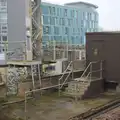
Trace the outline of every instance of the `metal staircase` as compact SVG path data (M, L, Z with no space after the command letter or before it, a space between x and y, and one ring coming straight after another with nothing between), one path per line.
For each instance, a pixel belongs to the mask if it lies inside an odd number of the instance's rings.
M80 78L73 79L75 80L69 83L67 88L66 89L64 94L68 96L69 96L77 98L82 98L87 91L89 91L91 84L91 82L97 80L101 80L102 78L102 70L103 72L102 63L104 62L100 61L96 61L94 62L90 62L86 69L85 70ZM99 64L100 66L99 70L93 70L93 64ZM99 71L99 77L94 77L93 73L98 73ZM89 69L89 73L88 71Z

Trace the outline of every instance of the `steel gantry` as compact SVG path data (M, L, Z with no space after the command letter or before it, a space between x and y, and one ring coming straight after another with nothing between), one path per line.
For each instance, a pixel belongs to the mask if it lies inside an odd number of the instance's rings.
M39 60L41 60L42 56L42 15L41 4L41 0L30 0L30 13L31 11L30 15L31 13L32 25L32 33L33 47L33 55L34 59Z

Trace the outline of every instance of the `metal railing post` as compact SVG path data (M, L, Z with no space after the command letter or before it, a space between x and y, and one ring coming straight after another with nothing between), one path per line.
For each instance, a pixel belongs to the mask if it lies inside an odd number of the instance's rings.
M53 60L56 60L56 42L54 40L53 45L54 43L53 50Z
M25 106L24 110L25 114L25 120L27 120L27 97L26 99L27 95L25 91L25 96L24 100L25 98L24 102Z
M74 78L74 62L72 62L72 81Z
M91 72L90 77L90 82L92 79L92 72L93 66L91 62L90 70L90 74Z
M35 89L35 83L34 76L33 65L31 65L31 69L32 79L33 89Z
M100 77L101 79L103 75L102 74L103 70L102 66L103 68L102 62L101 60L100 65Z
M59 89L59 97L60 95L60 79L59 79L58 83L59 87L58 85Z
M40 69L40 65L38 63L38 68L39 80L40 88L42 84L41 80L41 77L40 72L41 74Z

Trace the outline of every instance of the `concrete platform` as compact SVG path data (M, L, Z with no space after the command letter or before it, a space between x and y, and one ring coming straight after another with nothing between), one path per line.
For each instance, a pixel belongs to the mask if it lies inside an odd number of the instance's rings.
M41 64L41 61L8 61L7 64L8 65L21 66L29 66L34 65Z
M71 117L84 112L91 109L104 104L110 101L110 100L114 99L119 95L114 92L111 92L111 91L100 95L99 97L95 98L88 99L84 100L79 100L81 101L76 102L72 99L70 98L66 98L62 96L60 97L59 98L57 93L50 94L52 95L43 96L39 99L35 100L31 100L27 102L27 114L26 114L28 119L31 120L67 120ZM6 113L13 118L20 118L24 119L25 115L24 110L24 101L23 103L10 105L9 108L4 109L3 112L10 111Z

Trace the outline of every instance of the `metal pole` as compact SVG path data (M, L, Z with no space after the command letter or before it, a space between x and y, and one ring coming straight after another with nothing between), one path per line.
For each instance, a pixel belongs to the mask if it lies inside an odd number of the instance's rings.
M53 44L54 48L53 49L53 53L54 51L53 58L55 62L56 59L56 51L55 50L56 42L54 40Z
M74 62L72 60L72 80L74 80Z
M31 65L31 71L32 77L33 89L35 89L35 85L34 76L33 69L33 65Z
M69 48L67 43L67 45L67 57L68 59L68 54ZM69 44L69 39L68 42Z
M59 97L60 95L60 79L59 79L58 83L59 87L58 85L59 89Z
M90 82L92 79L92 71L93 67L91 62L90 71Z
M100 63L100 77L101 79L103 75L102 74L103 70L102 65L102 60Z
M41 83L42 85L41 80L40 69L40 65L38 63L38 70L39 78L40 86L41 88Z
M25 105L25 111L24 109L25 113L25 120L27 120L27 101L26 96L27 98L26 93L25 91L25 99L24 97L25 101L24 103Z
M7 48L7 43L5 42L5 64L7 64L7 50L8 48ZM7 82L6 85L7 85L8 82L8 72L7 71L8 71L7 68L5 68L5 74L7 75L5 76L6 82ZM8 87L6 86L6 89L8 89ZM7 96L7 92L6 92L6 96ZM9 68L9 65L8 65L8 68ZM7 91L9 91L7 90Z

